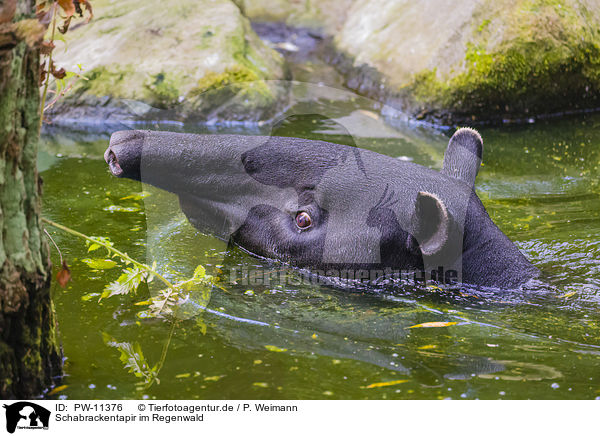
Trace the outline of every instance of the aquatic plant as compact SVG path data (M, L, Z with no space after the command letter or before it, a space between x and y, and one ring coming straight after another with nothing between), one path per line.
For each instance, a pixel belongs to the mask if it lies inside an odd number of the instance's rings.
M147 389L160 381L158 376L164 364L172 337L180 319L186 316L180 316L179 311L189 300L193 293L195 301L203 310L208 303L212 289L217 284L218 278L208 275L202 265L197 265L191 278L173 283L158 272L156 262L151 265L138 261L116 248L109 238L100 236L89 236L68 227L45 218L41 218L44 223L84 240L89 254L103 248L107 256L82 260L91 268L99 270L111 269L119 264L122 269L120 276L115 280L107 284L98 301L117 295L135 294L142 283L149 283L155 278L162 283L165 287L149 299L134 303L139 306L148 306L148 310L144 312L144 318L161 318L171 323L169 335L163 347L160 358L156 364L151 365L145 356L139 343L121 342L103 331L102 335L105 344L120 351L120 359L126 369L142 380L141 385L142 389ZM46 231L46 233L61 256L61 268L56 277L58 283L64 288L71 278L71 273L58 246ZM205 325L201 331L206 331Z

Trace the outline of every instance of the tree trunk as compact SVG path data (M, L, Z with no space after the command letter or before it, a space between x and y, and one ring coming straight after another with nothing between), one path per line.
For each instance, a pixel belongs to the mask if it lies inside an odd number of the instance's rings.
M41 180L37 172L36 162L39 131L39 48L44 29L33 16L34 2L30 0L0 0L0 398L29 398L41 395L46 388L52 384L52 377L60 374L62 361L49 289L51 274L48 246L42 231L39 218L40 210Z

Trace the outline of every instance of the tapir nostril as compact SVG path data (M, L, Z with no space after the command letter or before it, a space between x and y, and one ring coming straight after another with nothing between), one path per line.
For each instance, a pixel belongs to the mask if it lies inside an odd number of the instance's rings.
M109 147L106 151L104 155L105 160L109 166L111 173L116 176L119 177L123 175L123 170L119 164L117 157L112 149Z

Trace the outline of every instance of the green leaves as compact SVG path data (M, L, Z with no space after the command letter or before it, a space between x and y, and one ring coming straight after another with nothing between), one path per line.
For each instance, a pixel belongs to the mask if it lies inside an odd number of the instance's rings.
M115 348L121 352L119 358L124 365L124 368L139 378L143 378L145 383L157 380L157 366L150 367L150 366L146 358L143 354L141 346L138 342L131 343L127 342L119 342L107 333L103 332L102 335L104 343L109 346Z
M105 344L119 350L121 361L126 369L137 377L142 379L146 389L159 382L158 375L165 361L169 345L179 319L183 319L198 315L198 308L202 311L209 302L213 286L219 287L218 278L207 274L202 264L196 267L190 279L172 283L157 271L156 261L150 266L140 262L114 247L113 243L106 237L92 237L42 217L43 222L85 240L88 253L95 252L103 247L106 251L108 258L86 258L81 260L95 270L108 270L116 267L121 263L124 269L116 280L108 284L100 296L100 300L116 295L127 295L135 292L143 282L148 283L155 278L166 286L158 295L133 305L149 305L148 309L142 313L147 317L170 318L171 327L168 339L164 345L160 359L156 365L150 366L138 342L119 342L106 333L102 333ZM63 287L70 278L70 272L65 262L57 280ZM202 334L206 333L207 325L199 318L196 323ZM82 301L88 301L97 296L97 293L90 293L81 297ZM189 301L188 310L184 307Z
M115 244L107 237L95 236L91 236L88 241L87 238L85 242L88 249L88 253L94 251L102 247L105 247L109 256L113 252L109 249Z
M205 308L208 303L215 279L211 276L206 274L205 268L201 265L197 266L191 279L177 283L166 289L161 290L158 295L150 299L151 303L149 309L149 315L156 317L163 317L167 315L173 315L175 306L181 306L188 301L193 293L194 302Z
M123 269L123 272L118 279L107 286L101 296L101 298L107 298L114 295L124 295L136 291L140 284L148 278L149 272L136 267Z

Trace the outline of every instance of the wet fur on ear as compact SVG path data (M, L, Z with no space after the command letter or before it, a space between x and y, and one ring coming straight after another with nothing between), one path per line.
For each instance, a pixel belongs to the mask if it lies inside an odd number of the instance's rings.
M450 219L447 209L441 200L434 194L428 192L420 191L417 195L414 218L416 227L418 230L416 235L421 251L424 256L430 256L440 252L447 242L449 233Z

